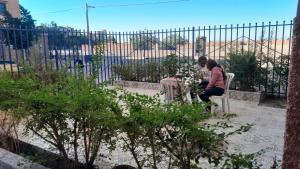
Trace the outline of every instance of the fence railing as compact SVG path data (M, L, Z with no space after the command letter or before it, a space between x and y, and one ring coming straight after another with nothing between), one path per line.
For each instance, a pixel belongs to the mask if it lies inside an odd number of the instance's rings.
M82 69L84 74L88 76L96 71L98 76L97 81L99 83L109 80L131 80L151 82L156 82L169 75L168 69L178 70L189 69L198 58L202 56L215 60L221 64L227 71L232 71L238 75L232 87L234 89L243 89L243 83L251 83L250 88L245 90L254 90L263 91L271 95L286 96L287 90L287 81L289 61L292 44L292 36L293 22L285 22L234 25L216 26L209 26L185 28L161 30L149 30L134 32L113 32L101 31L88 33L84 31L67 28L36 28L32 29L22 28L0 28L0 69L6 69L12 71L20 71L24 63L43 69L68 69L71 73L76 73L78 69ZM242 57L242 61L238 60L236 55L253 55L257 58L252 62ZM92 44L91 51L89 49L89 38ZM171 58L173 57L177 58L175 62ZM240 67L239 64L247 64ZM253 73L250 77L249 71Z

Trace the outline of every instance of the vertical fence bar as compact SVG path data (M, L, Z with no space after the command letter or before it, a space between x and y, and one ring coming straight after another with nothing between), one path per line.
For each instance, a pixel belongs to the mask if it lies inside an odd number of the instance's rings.
M6 37L8 44L8 52L9 60L10 64L9 62L10 65L11 75L13 75L12 58L11 55L11 46L10 42L9 29L6 29ZM5 62L4 63L5 65Z
M255 23L254 38L254 49L253 49L255 56L257 56L256 48L257 44L257 23ZM254 75L254 76L259 77L260 77L260 73L259 75L257 71ZM254 58L256 59L258 58Z
M137 59L137 67L140 67L140 63L141 65L140 60L139 53L140 45L139 47L141 40L141 33L140 32L136 32L137 39L136 42L136 47L137 55L136 53ZM141 74L137 73L137 80L140 81L142 80L140 78L142 77L138 76Z
M236 36L236 53L238 53L239 48L238 50L239 46L239 24L237 24L237 26L236 31L237 29Z
M195 47L194 49L195 43L194 44L195 38L195 29L196 28L192 27L192 53L193 65L195 61L195 52L194 54L195 51Z
M285 21L283 21L282 28L282 37L281 42L282 40L281 45L280 60L280 64L279 64L281 67L282 70L283 60L282 62L283 52L284 43L285 37L284 39L285 35ZM281 82L282 72L280 71L279 79L278 88L278 94L280 97L281 93ZM282 71L285 72L285 70Z
M264 22L262 22L261 38L260 51L260 62L259 60L260 64L259 62L260 68L259 75L262 76L262 63L263 51L264 41L264 37L265 31ZM259 90L261 90L261 83L263 82L259 81Z
M161 65L162 67L161 62L161 47L162 43L161 45L160 35L160 31L159 28L157 32L158 40L158 54L159 66L159 70L160 74L159 72L160 78L158 79L162 79L163 77L163 73L160 72L162 72L161 69Z
M213 30L214 36L213 34L214 40L213 38L214 44L213 48L214 60L217 60L215 59L216 55L216 26L215 24Z
M102 61L102 53L101 38L99 34L99 32L95 31L94 32L94 39L95 39L93 44L94 46L93 51L93 55L92 59L94 63L95 61L94 62L96 56L97 57L96 61L97 75L97 84L101 83L100 82L100 77L102 82L103 77L103 73L102 64L101 65ZM95 63L92 65L93 67L95 64Z
M199 60L201 49L202 48L203 50L203 46L201 47L201 39L200 26L198 28L198 37L196 39L196 49L198 52L197 62Z
M210 60L211 48L210 50L211 46L211 26L209 26L208 31L208 37L209 41L208 50L208 57Z
M266 58L267 56L267 60L266 71L267 69L265 77L266 78L265 81L266 90L265 92L268 93L268 79L269 65L270 49L271 33L271 22L269 22L268 29L268 39L267 50L267 54Z
M71 42L70 35L71 32L69 28L67 31L67 49L66 53L68 50L67 60L66 61L68 65L68 70L69 68L70 73L72 73L72 67L71 69L72 65L70 57L71 59L71 44L72 46Z
M219 65L220 63L221 58L220 60L221 57L221 52L223 47L222 44L222 36L221 38L222 34L222 28L220 24L219 29L219 50L218 48L219 52Z
M168 40L168 31L166 28L165 33L165 40L166 40L165 44L166 42L165 46L166 46L165 51L165 55L164 62L165 60L168 61L168 57L167 59L168 54L168 50L170 47Z
M104 36L105 40L105 42L104 40L106 47L106 52L107 62L106 60L107 64L106 62L107 66L106 65L107 69L104 70L107 71L107 75L109 79L112 77L112 72L110 68L111 65L112 67L112 63L111 63L112 61L110 56L109 58L109 53L108 46L109 48L108 41L108 34L109 33L105 32L105 38Z
M83 73L83 77L84 75L84 70L87 69L87 64L84 65L85 61L84 59L85 57L84 53L86 52L85 49L86 49L85 40L85 32L81 31L83 30L78 30L79 34L79 35L80 36L75 38L78 39L80 43L80 52L79 52L81 63L82 64L80 69L81 69L82 72L80 73ZM74 46L74 43L71 45ZM74 39L74 37L71 38ZM73 53L74 55L74 50ZM84 48L84 52L83 50ZM73 40L72 41L73 43ZM71 58L70 59L71 61Z
M188 35L187 43L188 41L188 46L187 47L188 49L187 53L188 57L188 71L190 74L190 58L191 60L190 55L190 27L188 27L187 33L188 33L187 37Z
M109 51L107 48L107 54L108 52L111 67L113 67L115 63L113 62L112 53L111 38L110 32L108 32L108 35L106 32L106 39L108 43L109 41ZM113 70L112 72L112 68L110 69L109 69L111 74L112 80L115 80L115 78L114 75L115 77Z
M30 66L31 64L31 62L29 58L28 60L29 52L29 45L30 47L29 42L29 40L28 29L29 31L28 27L25 27L26 37L26 59L28 62Z
M127 43L125 39L125 35L123 31L122 33L123 41L122 43L123 47L123 59L122 63L125 64L129 63L128 62L128 58L127 60L128 57L126 57L127 55L126 54L126 43L127 45L128 48L128 43ZM129 49L127 48L127 51Z
M252 26L251 28L251 23L249 23L248 37L248 52L250 52L250 48L251 38L251 30Z
M100 66L101 70L102 74L101 72L101 83L102 83L107 80L106 64L106 60L105 55L106 57L105 51L105 47L104 34L103 36L104 32L102 31L98 31L97 34L98 34L98 38L100 45L99 45L101 49L100 54L101 54L101 58L100 58L101 60L100 64L101 64ZM104 79L103 77L104 75Z
M171 29L172 33L171 36L172 34L172 41L174 42L172 42L174 46L173 51L171 53L176 55L177 56L178 45L179 43L177 41L177 32L175 27L172 31Z
M179 73L181 70L180 69L182 65L180 57L181 57L181 44L182 46L181 41L181 30L180 27L178 31L179 33L179 40L178 38L179 42L179 59L178 57L179 61ZM182 44L185 45L185 43Z
M244 49L245 41L244 43L245 33L245 25L243 22L242 29L242 44L241 42L242 48L242 55L244 53Z
M288 63L287 67L289 67L290 60L291 54L291 50L292 44L291 46L292 41L293 33L292 35L293 29L293 22L291 19L290 24L290 31L289 40L288 55L289 56L288 59L287 63ZM287 95L288 85L288 81L286 81L286 85L284 86L286 86L285 91L286 97Z
M275 38L274 51L273 64L273 68L272 73L273 71L272 78L272 95L274 95L274 91L275 85L274 87L275 83L274 85L275 76L275 72L277 64L276 61L277 63L276 59L277 49L277 37L278 25L278 21L276 21L275 30Z
M255 27L254 40L254 53L256 54L257 40L257 23L255 23Z
M66 43L67 45L66 38L66 33L68 33L68 29L62 29L65 30L63 32L63 36L64 48L63 46L64 54L64 63L65 61L64 65L67 66L67 48Z
M13 34L14 44L16 59L17 72L18 76L20 72L19 71L19 66L18 51L19 47L18 47L16 39L16 32L17 28L14 27Z
M56 70L59 70L58 65L57 57L58 53L57 51L57 47L58 41L57 43L58 39L57 34L58 30L59 29L55 28L54 33L54 37L53 41L54 45L53 44L54 50L54 54L55 64Z
M78 33L80 33L79 30L75 30L74 32L73 30L72 37L72 56L74 71L75 76L79 75L80 77L80 74L79 74L81 70L80 63L78 47L81 44L87 44L81 41L83 40L79 39L78 38ZM87 64L85 64L86 70L87 68ZM82 58L85 59L85 56ZM84 71L82 70L83 72L81 73L84 73ZM84 63L84 60L83 61ZM84 74L83 75L84 77Z
M82 37L81 41L82 41L83 46L82 46L84 51L83 52L83 61L85 69L86 70L82 72L84 72L84 75L88 75L88 65L86 56L87 54L87 49L86 36L87 32L84 30L83 29ZM74 58L74 47L73 49L73 60ZM73 36L72 40L73 39L72 41L74 41L74 34ZM73 30L72 33L73 35Z
M230 29L230 35L231 33L230 40L230 47L231 51L229 52L233 53L233 24L231 24Z
M61 44L64 34L64 30L63 32L64 28L61 29L63 30L58 30L59 34L58 41L59 57L58 58L59 62L57 63L59 63L59 67L62 68L62 63L61 62L62 58L62 54L61 50L62 48L62 44Z
M146 73L145 78L145 82L147 82L148 78L148 72L147 61L146 63L148 55L146 58L146 52L145 50L147 50L147 55L149 51L149 41L148 30L146 31L147 32L143 31L143 35L145 38L145 34L146 32L146 42L144 42L144 47L145 45L144 49L144 58L143 58L146 69L145 70L145 75Z
M186 43L189 43L187 42L186 42L186 38L185 33L186 35L185 28L184 26L183 31L183 39L185 43L184 42L183 51L183 56L184 64L187 64L185 63L186 61L186 57L185 53ZM184 65L184 71L186 71L185 68L186 68Z
M224 39L225 47L224 51L225 53L224 52L225 59L225 63L224 61L225 64L224 65L225 71L227 67L227 63L226 65L227 61L227 35L228 31L227 33L228 29L226 24L225 26L225 31L224 35L225 33L224 37L225 35Z
M25 54L23 48L24 50L23 39L23 30L21 26L19 26L19 32L20 40L20 44L22 56L22 64L25 64Z

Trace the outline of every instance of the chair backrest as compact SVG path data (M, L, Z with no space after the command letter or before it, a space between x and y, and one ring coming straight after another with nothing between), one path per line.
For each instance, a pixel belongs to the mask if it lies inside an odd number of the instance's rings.
M233 74L235 73L226 73L226 78L227 76L225 84L225 93L227 93L227 91L228 91L232 81L235 75Z

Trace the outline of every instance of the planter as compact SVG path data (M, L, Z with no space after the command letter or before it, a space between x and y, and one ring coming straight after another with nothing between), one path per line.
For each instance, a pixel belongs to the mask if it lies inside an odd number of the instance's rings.
M117 80L119 81L114 81L114 85L123 87L136 88L150 89L153 90L160 90L161 88L160 83L155 83L143 82L129 81Z
M259 103L261 103L259 102L265 98L265 94L262 92L252 92L244 91L234 90L230 90L229 93L231 99L247 101Z
M0 148L0 168L3 169L30 169L28 168L37 169L49 169L43 166L32 162L19 155L12 153L4 149Z
M127 165L119 165L112 168L113 169L135 169L137 168Z
M68 168L77 169L85 169L84 165L82 164L75 163L75 161L71 160L65 159L57 154L53 153L41 148L19 140L12 138L5 138L7 139L2 138L1 141L2 141L2 145L0 145L0 147L4 148L12 153L18 154L26 157L32 157L38 163L50 169L70 169Z

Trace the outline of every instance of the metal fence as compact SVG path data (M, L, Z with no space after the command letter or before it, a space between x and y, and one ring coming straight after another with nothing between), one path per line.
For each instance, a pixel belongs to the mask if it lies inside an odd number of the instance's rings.
M108 80L132 80L141 81L156 82L169 75L163 70L167 68L163 63L167 60L169 55L173 55L178 59L179 67L190 66L201 56L214 59L222 65L229 71L234 71L229 63L232 55L235 54L254 53L258 67L253 78L262 77L260 80L255 81L253 90L263 91L270 95L286 96L287 90L287 79L289 62L289 58L291 51L293 22L285 22L279 23L262 23L235 25L195 27L163 30L147 30L135 32L113 32L101 31L88 33L84 31L67 28L58 27L54 28L0 28L0 69L6 69L12 71L20 71L23 64L27 64L43 69L66 69L75 74L80 67L86 76L91 75L96 68L98 77L96 82L101 83ZM238 79L232 86L233 89L241 89ZM95 57L102 59L95 64ZM92 45L89 49L89 38Z

